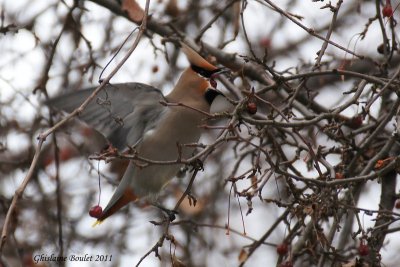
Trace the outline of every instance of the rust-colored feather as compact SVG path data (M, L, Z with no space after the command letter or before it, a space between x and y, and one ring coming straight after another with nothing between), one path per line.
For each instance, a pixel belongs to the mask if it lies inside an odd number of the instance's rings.
M183 43L181 43L182 47L182 50L188 59L191 64L195 65L204 69L210 71L216 70L217 68L202 57L195 51L187 45Z
M131 202L133 202L137 200L139 198L132 192L134 191L128 188L125 191L121 198L110 208L102 213L102 214L93 225L93 227L100 224L107 218L112 215L126 205Z

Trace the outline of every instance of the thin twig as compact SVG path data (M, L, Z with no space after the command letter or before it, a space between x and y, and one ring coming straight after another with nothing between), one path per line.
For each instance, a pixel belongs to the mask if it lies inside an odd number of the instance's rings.
M108 76L107 76L91 95L76 109L71 113L57 123L55 125L39 135L38 140L39 138L38 144L35 150L35 154L31 164L28 172L23 181L16 191L12 200L12 202L8 210L2 231L0 248L0 252L2 252L8 233L8 229L12 215L13 214L19 200L22 196L24 192L27 185L31 179L38 162L39 156L41 152L42 146L48 136L63 125L74 117L81 113L86 107L89 103L106 84L108 84L111 79L119 70L124 64L136 48L142 36L146 29L149 4L150 0L146 0L146 5L144 17L137 36L127 53Z

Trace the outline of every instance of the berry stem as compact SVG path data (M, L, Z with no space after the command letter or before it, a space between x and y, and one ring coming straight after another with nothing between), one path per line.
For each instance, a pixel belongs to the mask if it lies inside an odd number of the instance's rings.
M98 185L99 191L98 200L98 204L96 205L100 205L101 191L101 184L100 177L99 164L100 160L98 163L98 170L97 168L98 176Z

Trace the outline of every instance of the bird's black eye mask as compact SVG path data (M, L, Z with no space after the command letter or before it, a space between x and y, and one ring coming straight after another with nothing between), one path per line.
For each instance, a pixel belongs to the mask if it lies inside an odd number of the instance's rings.
M192 64L191 67L193 71L194 71L205 78L211 78L213 74L220 72L223 69L218 68L214 70L210 71L211 70L207 70Z
M205 98L209 105L211 105L216 97L219 95L225 96L220 92L211 88L208 89L207 89L204 95Z

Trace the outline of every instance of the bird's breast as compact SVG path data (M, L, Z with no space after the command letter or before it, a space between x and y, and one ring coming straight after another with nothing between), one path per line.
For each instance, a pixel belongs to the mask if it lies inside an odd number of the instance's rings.
M172 161L177 160L179 156L183 159L190 157L194 150L193 146L189 147L184 145L198 142L201 134L201 129L199 127L204 117L201 113L182 107L169 107L160 119L158 124L151 130L145 133L143 140L138 148L138 156L155 161ZM169 182L176 174L180 170L181 164L172 164L164 165L150 164L145 167L136 169L136 174L137 178L132 180L132 188L140 195L153 194L157 194L165 184ZM178 144L180 145L181 149L178 149Z
M178 144L183 147L182 156L188 156L194 150L185 148L185 144L198 142L201 134L201 128L199 127L202 123L203 115L196 111L183 107L168 107L168 110L163 115L158 124L151 130L145 133L143 141L138 150L139 154L150 159L157 160L173 160L178 158Z

